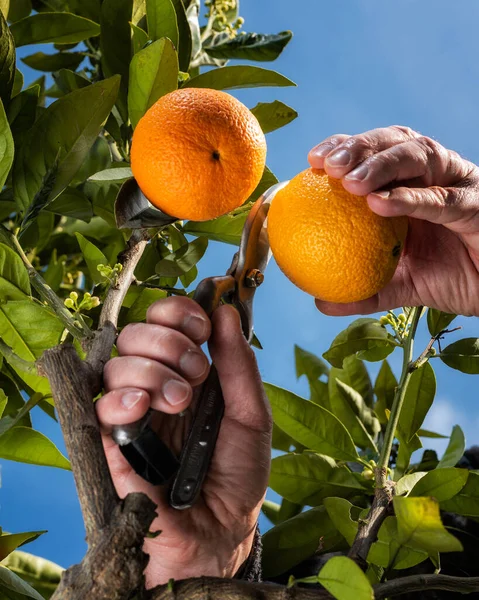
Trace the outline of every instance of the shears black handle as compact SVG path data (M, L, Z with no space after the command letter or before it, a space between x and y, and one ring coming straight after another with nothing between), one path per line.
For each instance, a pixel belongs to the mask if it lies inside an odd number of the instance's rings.
M224 411L224 401L216 369L213 364L207 379L202 386L198 395L197 404L188 436L179 460L150 427L151 410L141 420L126 426L117 426L113 429L112 437L119 445L121 452L135 471L144 479L154 485L162 485L174 478L170 492L169 501L171 506L179 510L191 507L198 497L212 457ZM207 278L198 285L194 298L210 317L220 302L222 297L234 291L236 283L232 276Z

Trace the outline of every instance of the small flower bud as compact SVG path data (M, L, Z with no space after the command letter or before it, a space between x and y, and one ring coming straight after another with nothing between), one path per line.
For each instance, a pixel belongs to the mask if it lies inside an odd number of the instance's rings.
M70 309L75 309L75 305L73 300L70 298L66 298L64 301L65 306Z
M75 303L78 299L78 293L74 291L72 291L69 296Z

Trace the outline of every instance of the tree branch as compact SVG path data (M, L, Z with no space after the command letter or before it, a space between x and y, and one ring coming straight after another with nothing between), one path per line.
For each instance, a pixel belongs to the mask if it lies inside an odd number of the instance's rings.
M145 593L144 600L325 600L333 597L323 589L309 587L300 587L296 585L291 587L285 587L280 585L267 583L251 583L239 580L208 577L204 577L175 582L154 588Z
M392 500L394 493L395 482L387 481L383 488L376 488L374 499L367 518L359 523L358 532L348 554L350 558L356 561L364 571L367 567L367 557L372 544L376 541L379 530L386 517L392 513Z
M445 575L428 574L418 575L403 577L374 586L375 599L379 600L412 592L430 590L442 590L465 594L479 592L479 577L457 577Z

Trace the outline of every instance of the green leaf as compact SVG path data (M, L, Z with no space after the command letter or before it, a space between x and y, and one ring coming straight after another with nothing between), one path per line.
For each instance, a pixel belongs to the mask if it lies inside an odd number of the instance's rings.
M279 523L279 514L281 507L281 505L271 501L264 499L262 506L262 511L267 518L275 525Z
M479 474L474 472L469 472L467 482L460 492L454 497L444 502L441 502L441 509L462 515L474 518L479 518Z
M115 168L111 168L103 170L94 174L89 177L89 182L116 182L118 183L123 182L132 177L132 172L130 167L119 167Z
M175 8L178 27L179 39L179 47L177 46L180 70L187 73L189 70L192 52L192 36L189 22L187 17L183 0L171 0L171 1Z
M251 111L258 120L263 131L266 134L276 130L292 122L298 115L296 111L282 102L276 100L269 103L258 103Z
M3 243L0 243L0 297L2 301L13 300L26 300L25 295L30 295L30 285L28 273L21 259L16 253Z
M444 528L440 516L439 505L433 498L415 497L395 497L393 501L398 527L398 543L406 544L429 553L463 551L462 544Z
M284 432L275 424L273 424L272 441L272 448L286 452L288 452L295 443L293 439L289 435Z
M427 314L427 321L429 332L431 336L435 336L439 334L443 330L447 329L448 325L455 319L457 315L443 312L433 308L429 308Z
M192 267L196 265L203 256L206 250L209 241L203 237L199 237L192 242L183 245L176 251L168 255L157 263L155 270L158 275L166 277L178 277L189 271Z
M419 471L414 473L409 474L402 477L397 481L395 489L395 495L400 496L404 495L408 495L414 487L428 472Z
M344 399L346 400L353 411L367 430L375 436L381 429L379 422L374 413L366 404L361 394L352 387L348 385L339 379L336 379L337 388Z
M10 0L0 0L0 11L2 14L5 20L7 20L9 10Z
M15 551L6 558L2 563L38 591L46 598L50 598L58 585L64 569L58 565L50 561L22 551Z
M103 276L99 272L97 268L99 264L108 265L108 261L103 252L96 247L93 243L88 240L81 234L77 232L76 237L89 270L90 276L95 283L100 283L105 281Z
M46 210L53 213L81 220L88 223L93 216L92 205L84 193L77 188L71 187L67 187L61 194L47 205Z
M394 517L387 517L380 528L378 535L378 540L372 545L367 558L368 562L384 568L393 568L397 570L410 568L422 562L428 558L428 553L422 550L416 549L408 545L401 545L397 542L398 534L397 519Z
M358 514L359 509L355 508L347 499L336 497L324 498L324 505L331 519L337 528L346 540L349 545L351 546L357 534L358 528L358 523L356 518L353 519L352 515L353 511Z
M19 134L30 129L34 124L37 114L37 108L39 100L40 86L34 85L21 92L14 97L9 104L7 114L12 134L14 137Z
M464 338L453 343L443 349L439 356L444 363L450 367L468 374L479 374L479 338Z
M29 16L32 9L32 5L31 0L11 0L9 10L8 17L8 21L12 23Z
M446 468L432 470L419 480L410 493L408 497L417 496L430 496L435 498L438 502L442 502L448 500L459 493L465 485L468 478L468 472L466 469Z
M102 53L101 63L104 74L108 77L118 74L122 77L117 102L118 109L124 122L127 123L128 117L128 107L127 100L129 80L129 66L132 56L130 23L132 15L133 0L103 0L101 7L101 16L100 20L101 28L100 48Z
M320 378L323 375L328 375L329 369L325 362L314 354L295 345L294 348L295 355L296 375L298 379L305 374L310 384Z
M49 72L52 71L56 71L63 68L76 70L86 57L82 53L60 52L52 55L39 52L32 55L28 56L22 58L22 62L33 69Z
M359 352L376 351L375 356L365 355L360 357L375 361L383 359L391 353L398 344L381 324L376 319L368 318L361 318L356 320L352 323L334 339L328 351L323 354L323 357L336 367L341 368L345 358Z
M302 445L319 453L328 455L338 460L358 460L358 455L352 439L349 433L342 423L332 413L321 407L305 400L286 390L266 383L265 389L272 407L274 421L281 429Z
M267 579L288 571L292 567L314 554L317 550L320 540L322 551L328 552L341 544L342 538L322 505L302 513L272 528L262 535L263 554L262 559L263 575Z
M156 41L162 38L168 38L173 44L175 48L179 49L179 38L178 25L175 7L172 0L146 0L146 9L148 28L148 35L151 40Z
M12 534L2 533L0 537L0 560L3 561L10 553L23 544L34 541L47 531L35 531Z
M411 457L414 452L422 447L422 443L418 435L416 434L408 441L402 436L399 430L396 433L399 440L399 449L396 463L395 474L395 478L399 478L405 473L409 466Z
M12 93L12 97L16 96L22 90L24 82L23 74L17 69L15 69L14 79L13 84Z
M333 596L339 600L374 600L374 594L373 589L368 579L365 574L355 562L349 558L342 556L336 556L327 561L327 562L318 575L318 580Z
M189 221L183 226L183 232L198 236L204 237L210 240L218 241L235 245L239 245L245 222L249 214L249 210L243 210L236 213L230 213L215 219L208 221L199 222Z
M18 426L9 430L0 437L0 458L25 463L43 466L47 466L70 470L70 463L60 452L50 440L38 431L26 427Z
M421 437L431 438L440 439L447 439L449 436L430 431L422 428L418 430L418 435Z
M111 110L117 96L119 81L117 76L71 92L50 105L36 122L29 134L28 141L24 143L15 161L13 172L13 182L15 198L21 211L25 211L42 188L45 175L57 163L55 183L49 197L52 201L66 188L82 165L96 140L103 124Z
M16 57L14 40L3 14L0 14L0 99L4 104L8 104L12 93L14 82Z
M21 597L33 598L35 600L44 600L43 596L42 596L26 582L17 575L2 565L0 565L0 590L4 598L8 599L10 597L9 591L21 595Z
M3 105L0 99L0 189L2 189L8 176L13 162L14 152L14 144L13 139Z
M62 255L58 259L56 247L55 249L53 249L51 257L46 270L43 274L43 277L45 281L54 291L58 291L63 280L64 276L65 268L65 264L67 257L66 255Z
M83 76L68 69L61 69L56 72L52 74L52 76L57 86L61 89L64 94L67 94L78 89L91 85L91 82Z
M100 26L92 21L76 15L66 12L48 12L31 15L11 25L11 31L17 47L31 44L58 43L62 44L77 43L100 34Z
M406 392L398 426L402 436L407 442L418 432L434 400L436 389L436 380L434 372L429 362L427 362L412 373Z
M207 88L217 89L217 90L272 86L278 87L291 86L297 85L289 79L274 71L253 66L227 66L218 69L214 69L201 74L186 81L183 87Z
M273 61L279 56L292 37L291 31L285 31L278 34L261 34L241 32L233 38L221 43L214 44L214 37L210 45L207 40L203 48L211 57L221 59L234 59L258 61Z
M465 436L459 425L455 425L452 430L449 443L443 456L439 462L437 468L440 469L448 467L454 467L463 456L465 449Z
M329 397L328 383L318 380L316 380L310 384L310 400L314 403L319 405L323 407L331 412L331 405Z
M133 56L143 48L144 48L148 41L148 34L144 30L137 26L133 23L130 23L132 34L132 41L131 39L132 47L132 54Z
M339 467L334 460L327 456L306 452L301 454L288 454L274 458L271 465L271 471L269 485L274 491L291 502L311 506L316 506L322 503L323 499L330 496L348 497L365 491L352 473L345 467Z
M391 410L392 405L396 389L398 383L387 360L384 360L382 364L374 385L374 390L377 400L374 406L375 412L381 424L386 424L388 419L387 420L386 410Z
M134 128L140 119L151 106L162 96L178 88L178 58L174 46L169 39L164 38L156 41L137 53L133 58L130 65L130 84L128 96L128 108L131 122Z
M139 296L135 301L131 307L130 307L126 316L126 322L143 322L146 318L146 314L148 309L154 302L167 296L167 294L164 290L151 288L144 288Z

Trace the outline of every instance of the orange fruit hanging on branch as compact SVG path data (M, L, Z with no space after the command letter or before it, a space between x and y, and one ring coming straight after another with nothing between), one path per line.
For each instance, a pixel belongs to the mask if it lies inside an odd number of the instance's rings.
M239 101L227 93L210 89L186 88L169 93L158 100L139 121L133 135L131 154L131 166L133 174L141 190L152 204L167 214L183 219L202 221L212 219L227 213L243 204L258 185L263 173L266 157L266 144L265 137L255 116Z
M343 303L359 301L373 296L389 282L395 271L407 236L408 221L406 217L396 217L388 218L377 215L368 206L366 197L355 196L344 189L340 180L329 177L323 170L307 169L296 176L274 196L268 215L268 234L273 254L279 267L293 283L306 292L324 301Z

